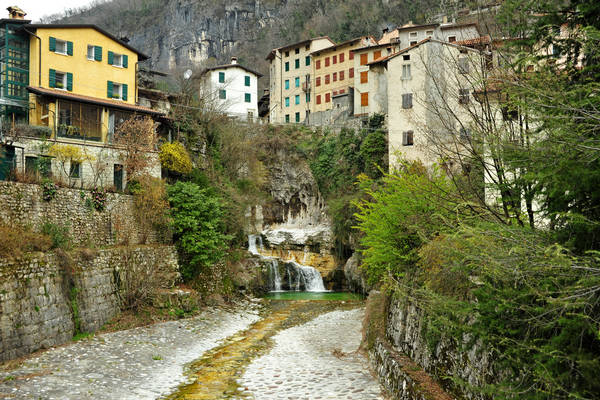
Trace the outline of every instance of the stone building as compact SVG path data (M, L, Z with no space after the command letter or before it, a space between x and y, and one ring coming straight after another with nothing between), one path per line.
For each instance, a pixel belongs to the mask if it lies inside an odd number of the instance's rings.
M216 112L220 112L236 118L251 121L258 120L258 79L263 75L251 69L239 64L236 57L231 57L231 64L219 65L208 68L202 71L200 79L201 85L201 96L207 104L213 104Z
M314 98L311 77L313 70L311 53L336 44L328 37L318 37L271 50L267 58L270 63L270 86L269 90L270 96L269 107L270 105L269 119L270 123L299 123L304 122L311 109L311 102Z
M123 189L127 178L121 161L122 151L114 142L114 135L120 124L134 116L158 117L163 113L139 105L136 71L138 61L147 60L146 56L128 44L95 25L70 24L33 24L23 18L25 14L16 12L14 7L9 7L10 18L0 20L0 53L7 62L1 80L3 96L2 101L0 135L0 179L4 179L11 171L37 175L43 163L45 174L59 180L68 181L70 186L113 186L117 189ZM59 145L80 156L59 163L47 154L49 147ZM160 178L160 166L156 152L149 155L152 161L148 173Z

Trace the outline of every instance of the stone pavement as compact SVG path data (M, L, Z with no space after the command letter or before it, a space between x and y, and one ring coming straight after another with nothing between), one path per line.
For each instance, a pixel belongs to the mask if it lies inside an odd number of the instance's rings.
M258 320L258 304L246 303L231 311L223 309L210 309L203 312L200 316L185 320L166 322L147 327L100 335L71 345L55 348L28 360L18 369L8 372L0 372L0 399L41 399L45 400L92 399L122 400L133 399L154 399L171 392L186 379L183 372L184 365L200 357L202 353L220 344L223 339L241 330L247 329L252 323Z
M364 309L360 308L348 311L334 311L320 316L305 324L282 331L273 337L275 345L267 354L257 359L249 365L244 374L238 381L247 396L256 400L291 399L297 400L302 399L314 400L321 399L352 399L363 400L384 398L377 380L369 372L367 358L357 352L361 339L361 325Z

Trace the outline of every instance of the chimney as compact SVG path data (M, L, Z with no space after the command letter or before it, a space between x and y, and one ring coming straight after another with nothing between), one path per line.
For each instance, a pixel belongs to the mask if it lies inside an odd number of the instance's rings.
M387 27L386 26L383 30L383 34L385 34L389 32L389 28Z
M23 20L26 14L24 11L17 6L11 6L7 8L7 9L9 13L9 19L16 19Z
M235 63L236 65L238 60L237 57L231 57L231 64L235 65Z
M448 24L448 18L445 14L442 19L442 23L444 24Z
M119 40L124 43L129 43L130 41L130 39L126 36L124 36L119 39Z

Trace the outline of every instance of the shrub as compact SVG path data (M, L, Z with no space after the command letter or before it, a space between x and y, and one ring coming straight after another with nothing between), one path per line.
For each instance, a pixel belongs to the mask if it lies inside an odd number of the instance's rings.
M57 192L58 188L56 184L53 181L49 180L44 180L42 184L42 197L44 201L51 201L55 196Z
M224 233L223 224L224 215L220 199L207 190L188 182L177 182L176 184L168 186L167 191L171 208L172 226L176 242L182 259L181 270L184 279L189 280L196 276L202 269L208 268L223 258L226 244L230 237Z
M10 226L0 224L0 248L0 258L18 258L27 252L38 251L48 251L52 246L52 239L47 235L40 233L33 232L27 228Z
M143 236L142 241L146 242L148 232L153 229L157 230L163 233L168 230L168 220L169 205L166 192L166 186L163 180L146 175L142 175L138 180L139 190L137 190L134 198L135 204L135 209L136 217L140 225Z
M102 211L105 209L106 201L107 201L106 190L102 188L99 188L95 187L90 191L92 206L98 211Z
M70 230L68 226L64 225L55 224L47 221L48 222L44 222L41 228L42 233L49 236L52 242L52 248L68 249L71 247L71 243Z
M187 174L191 173L193 166L190 158L184 146L178 142L174 142L172 143L164 143L160 149L159 157L162 167L170 171L182 174Z

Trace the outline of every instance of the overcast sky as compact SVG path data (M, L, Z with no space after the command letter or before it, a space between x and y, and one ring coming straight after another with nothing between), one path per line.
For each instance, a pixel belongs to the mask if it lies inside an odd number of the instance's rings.
M27 14L26 18L37 22L41 17L58 13L68 8L74 8L88 5L93 0L0 0L2 7L0 11L0 17L5 18L8 16L7 7L15 5L24 10Z

